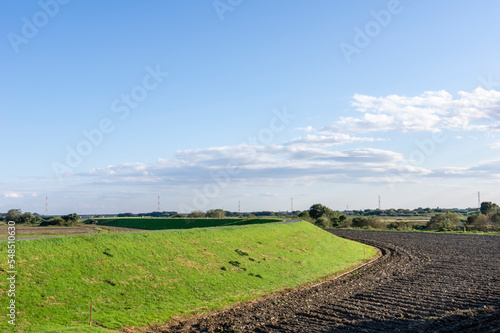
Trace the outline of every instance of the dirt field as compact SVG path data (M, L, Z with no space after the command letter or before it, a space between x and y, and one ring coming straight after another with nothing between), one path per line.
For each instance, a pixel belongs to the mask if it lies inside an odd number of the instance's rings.
M20 239L25 238L51 236L66 236L79 235L94 234L106 232L136 232L137 229L124 228L118 227L106 227L94 225L79 224L70 227L56 226L46 226L42 227L38 226L28 226L17 224L16 226L16 238ZM1 222L0 227L0 239L7 239L7 224Z
M316 286L269 298L214 314L201 316L167 326L150 328L151 332L385 332L500 332L500 236L384 232L373 231L335 230L334 234L379 247L384 254L380 259L348 275Z
M80 225L72 227L55 227L47 226L43 227L37 226L27 226L16 224L16 236L19 237L31 235L66 235L91 234L100 232L95 230L95 226L87 225ZM7 237L7 230L8 226L3 222L0 226L0 235Z

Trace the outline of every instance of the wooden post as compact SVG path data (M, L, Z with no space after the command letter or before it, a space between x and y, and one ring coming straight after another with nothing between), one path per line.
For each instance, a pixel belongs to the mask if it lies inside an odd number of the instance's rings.
M90 314L90 326L92 326L92 301L91 299Z

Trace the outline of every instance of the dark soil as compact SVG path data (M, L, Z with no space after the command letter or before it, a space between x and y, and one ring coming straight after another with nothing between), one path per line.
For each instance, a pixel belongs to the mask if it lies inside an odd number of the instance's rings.
M383 257L349 274L322 284L275 296L213 314L199 316L159 327L149 327L149 332L393 332L500 332L500 236L387 232L374 231L334 230L334 234L381 248Z

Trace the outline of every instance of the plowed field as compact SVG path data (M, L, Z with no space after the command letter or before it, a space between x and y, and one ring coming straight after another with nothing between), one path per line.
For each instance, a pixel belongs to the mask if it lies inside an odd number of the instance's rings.
M372 231L334 230L334 234L381 248L383 256L374 262L348 274L318 285L271 297L220 312L186 320L160 327L151 327L149 331L166 332L388 332L500 332L500 236L386 232Z

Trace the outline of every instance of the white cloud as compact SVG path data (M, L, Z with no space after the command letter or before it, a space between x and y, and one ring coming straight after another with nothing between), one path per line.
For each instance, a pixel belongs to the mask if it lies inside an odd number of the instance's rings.
M137 186L161 188L195 189L208 184L227 184L285 186L297 184L303 185L327 183L376 183L384 184L421 182L424 177L458 178L456 177L493 179L500 176L500 165L498 161L483 162L474 167L464 168L450 167L431 170L413 164L400 153L389 150L358 147L363 144L384 141L388 139L352 134L380 131L416 132L420 131L437 132L444 130L469 130L473 129L492 130L496 125L491 122L499 118L500 92L489 91L479 88L471 92L459 92L459 97L455 98L445 91L426 92L419 96L409 97L393 95L381 98L358 94L354 96L353 105L363 116L342 118L329 127L318 129L310 127L303 128L308 134L280 145L258 146L246 144L177 151L173 159L161 159L154 163L130 163L111 166L71 175L76 181L109 186ZM344 144L358 144L356 149L331 149ZM500 148L500 141L491 147Z
M500 140L498 141L497 141L491 144L490 147L492 149L500 149Z
M23 195L19 193L9 192L7 193L6 193L3 195L7 198L22 198L23 196Z
M496 179L500 177L500 160L494 160L490 161L485 161L481 162L477 165L472 167L449 167L441 168L434 170L430 176L437 177L444 177L451 178L455 177L468 178L492 179Z
M445 129L458 130L500 131L500 92L478 88L470 92L459 91L457 99L445 91L428 91L419 96L408 97L396 95L391 95L384 97L376 97L359 94L354 94L352 104L363 116L342 117L331 126L315 131L319 133L328 133L342 132L355 133L396 131L401 132L418 132L422 131L437 132Z
M278 197L281 195L278 193L267 192L265 193L264 193L260 196L265 197Z
M429 174L431 171L418 167L412 167L401 154L385 150L362 148L334 151L318 147L308 147L304 145L287 145L272 145L267 147L246 145L219 147L198 150L178 151L174 160L161 160L153 164L126 164L97 169L78 175L94 178L97 183L121 185L126 184L154 184L158 185L188 187L209 182L218 177L224 179L229 177L231 182L252 182L252 184L270 184L300 182L315 182L328 179L343 182L357 182L361 181L378 182L386 182L395 177L406 179L416 176Z
M371 142L382 141L386 141L386 139L379 138L363 137L354 137L348 134L342 133L335 133L327 135L313 134L308 135L291 140L288 144L293 145L302 145L325 146L330 146L346 144L352 143Z

